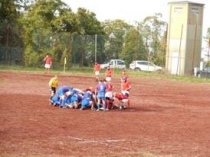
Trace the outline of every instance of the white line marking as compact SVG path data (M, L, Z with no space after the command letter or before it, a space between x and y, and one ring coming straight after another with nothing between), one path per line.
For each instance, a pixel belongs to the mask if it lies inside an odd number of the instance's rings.
M120 139L116 140L104 140L107 142L123 142L127 140L124 139Z
M112 142L123 142L127 140L123 139L113 139L99 140L89 140L81 138L69 136L66 138L74 139L75 140L82 141L82 143L94 143L101 142L99 143L103 142L101 143L107 142L111 143Z

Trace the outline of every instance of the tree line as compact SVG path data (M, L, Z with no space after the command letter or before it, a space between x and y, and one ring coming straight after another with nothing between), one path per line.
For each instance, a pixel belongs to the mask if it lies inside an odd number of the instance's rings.
M1 0L0 5L0 47L4 47L0 51L0 63L9 64L16 59L19 64L26 66L38 66L42 65L44 56L48 53L52 56L53 60L55 66L61 66L66 58L68 67L76 65L81 67L86 66L91 66L96 61L100 63L113 58L119 58L124 59L127 65L133 60L149 60L159 65L164 66L165 62L167 27L167 23L161 20L162 14L158 13L152 16L148 16L141 21L130 24L121 19L100 21L96 18L96 14L84 8L78 8L77 13L73 12L69 6L60 0ZM20 51L14 51L15 47Z

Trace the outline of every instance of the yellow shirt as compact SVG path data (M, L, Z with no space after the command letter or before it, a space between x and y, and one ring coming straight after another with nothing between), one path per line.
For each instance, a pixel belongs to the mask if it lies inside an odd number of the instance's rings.
M58 79L54 77L50 79L49 83L49 87L58 87Z

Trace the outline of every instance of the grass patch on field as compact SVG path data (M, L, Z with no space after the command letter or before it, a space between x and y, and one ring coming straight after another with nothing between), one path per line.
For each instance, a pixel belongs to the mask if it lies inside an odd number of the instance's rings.
M210 79L206 78L199 78L192 75L184 76L167 74L164 72L163 71L159 72L150 72L136 71L128 69L126 69L126 71L131 78L146 78L165 79L169 79L179 81L197 83L210 83ZM85 76L94 76L93 68L87 67L80 67L76 66L78 67L73 67L65 69L65 72L64 69L51 69L51 74L71 75L84 75L85 73ZM36 67L32 67L16 66L12 66L0 65L0 70L3 71L11 71L26 72L30 72L39 74L43 74L45 70L44 68ZM120 77L122 73L123 70L121 69L114 69L114 76L116 77ZM104 76L105 70L106 69L102 69L100 73L101 76Z

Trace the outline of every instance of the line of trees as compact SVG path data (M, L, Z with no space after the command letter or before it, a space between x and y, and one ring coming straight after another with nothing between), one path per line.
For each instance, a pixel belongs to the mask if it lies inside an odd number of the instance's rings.
M165 62L166 41L167 31L167 23L161 20L162 15L160 13L146 17L143 21L137 22L133 25L129 24L124 21L119 19L113 20L106 20L102 22L98 21L96 17L96 14L84 8L79 8L75 14L68 5L59 0L1 0L0 5L0 47L4 47L3 51L0 50L1 55L0 60L1 63L11 64L14 59L18 59L23 66L37 66L42 65L44 56L48 53L53 57L55 67L56 66L60 66L63 62L65 57L67 58L68 68L75 65L82 66L92 66L93 62L96 60L101 63L112 58L120 58L125 60L127 64L136 59L149 60L159 65L164 66ZM21 55L17 58L12 57L11 48L21 48ZM95 52L97 49L97 55Z

